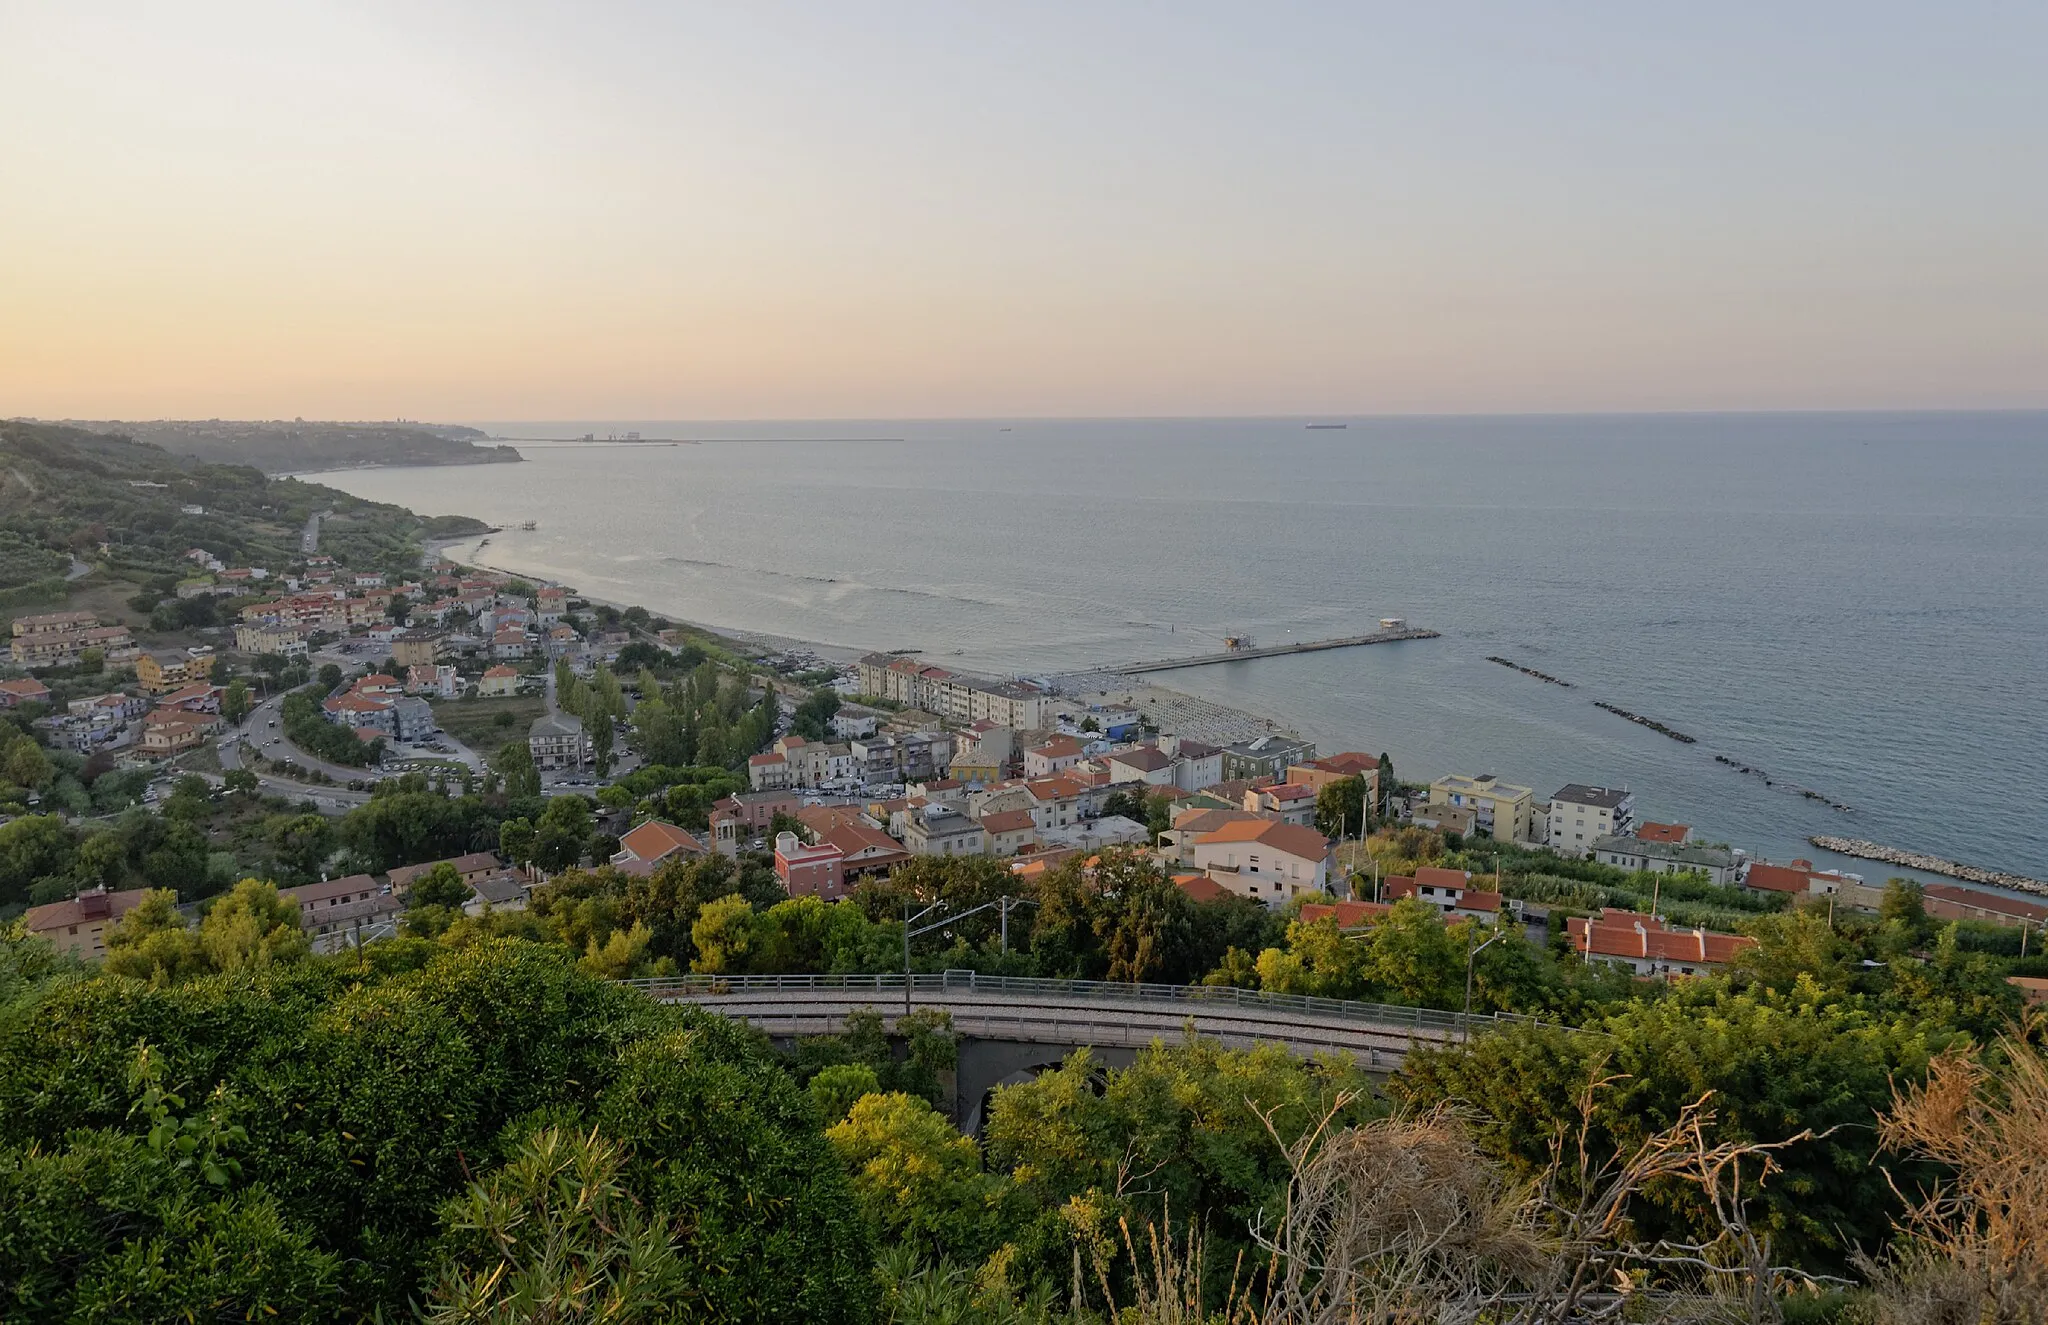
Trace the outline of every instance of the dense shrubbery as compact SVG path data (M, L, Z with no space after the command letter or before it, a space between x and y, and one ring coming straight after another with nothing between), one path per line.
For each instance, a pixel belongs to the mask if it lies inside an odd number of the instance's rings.
M409 1302L454 1290L453 1267L490 1256L462 1215L472 1202L501 1199L552 1128L590 1136L612 1156L618 1201L672 1240L676 1275L659 1311L636 1319L833 1321L866 1319L873 1297L868 1236L807 1098L751 1031L706 1014L665 1008L579 973L559 951L498 940L435 955L417 970L383 976L325 962L259 967L158 987L119 978L48 980L0 1009L0 1291L8 1319L166 1320L190 1311L209 1319L271 1314L297 1319L407 1312Z

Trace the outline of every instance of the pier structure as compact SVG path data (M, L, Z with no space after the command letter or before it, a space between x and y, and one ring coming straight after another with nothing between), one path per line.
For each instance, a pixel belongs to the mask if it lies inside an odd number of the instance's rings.
M1403 626L1372 633L1315 641L1293 642L1283 644L1232 648L1190 656L1109 665L1096 670L1113 675L1126 676L1279 656L1440 637L1440 632Z

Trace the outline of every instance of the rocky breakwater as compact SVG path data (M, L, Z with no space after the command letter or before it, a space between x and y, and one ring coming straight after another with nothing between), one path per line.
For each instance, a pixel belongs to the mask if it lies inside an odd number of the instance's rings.
M1885 846L1867 841L1826 835L1812 835L1808 839L1813 846L1840 854L1952 877L1967 882L2048 895L2048 882L2007 872L1984 869L1928 855Z
M1646 727L1676 741L1687 744L1697 744L1696 738L1673 729L1660 722L1626 710L1605 701L1593 701L1595 706L1630 721Z
M1815 790L1794 784L1780 784L1763 770L1742 763L1723 754L1714 755L1716 761L1741 773L1759 778L1768 787L1778 787L1809 800L1823 804L1838 812L1846 813L1851 812L1853 807Z
M1565 688L1574 688L1573 683L1566 681L1543 672L1517 663L1505 657L1489 655L1486 660L1512 669L1549 684Z

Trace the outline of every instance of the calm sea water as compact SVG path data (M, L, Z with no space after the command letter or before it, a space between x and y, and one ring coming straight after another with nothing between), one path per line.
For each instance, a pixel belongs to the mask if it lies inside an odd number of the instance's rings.
M1438 640L1221 665L1152 679L1279 718L1331 749L1387 750L1403 776L1492 772L1548 795L1566 780L1631 787L1644 817L1690 822L1706 835L1781 859L1808 854L1807 833L1838 832L2048 878L2048 413L1351 419L1344 430L1308 430L1302 420L481 424L515 440L624 432L702 440L692 447L532 445L522 466L342 472L324 481L427 513L464 513L506 525L486 559L693 620L855 646L921 648L952 666L1024 675L1212 649L1226 632L1273 642L1357 633L1387 615L1444 632ZM1716 764L1717 752L1855 807L1841 814ZM1593 708L1606 699L1699 738L1688 747ZM1561 690L1484 661L1498 653L1577 684Z

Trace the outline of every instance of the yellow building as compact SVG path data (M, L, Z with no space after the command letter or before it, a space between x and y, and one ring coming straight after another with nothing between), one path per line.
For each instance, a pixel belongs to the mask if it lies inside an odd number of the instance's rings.
M1527 843L1535 840L1534 798L1532 789L1501 782L1491 773L1474 777L1450 774L1431 783L1429 798L1431 804L1467 808L1472 811L1474 831L1484 831L1497 840Z
M148 693L161 694L173 691L193 682L209 679L214 659L210 651L197 657L175 651L150 651L142 654L136 661L137 680Z

